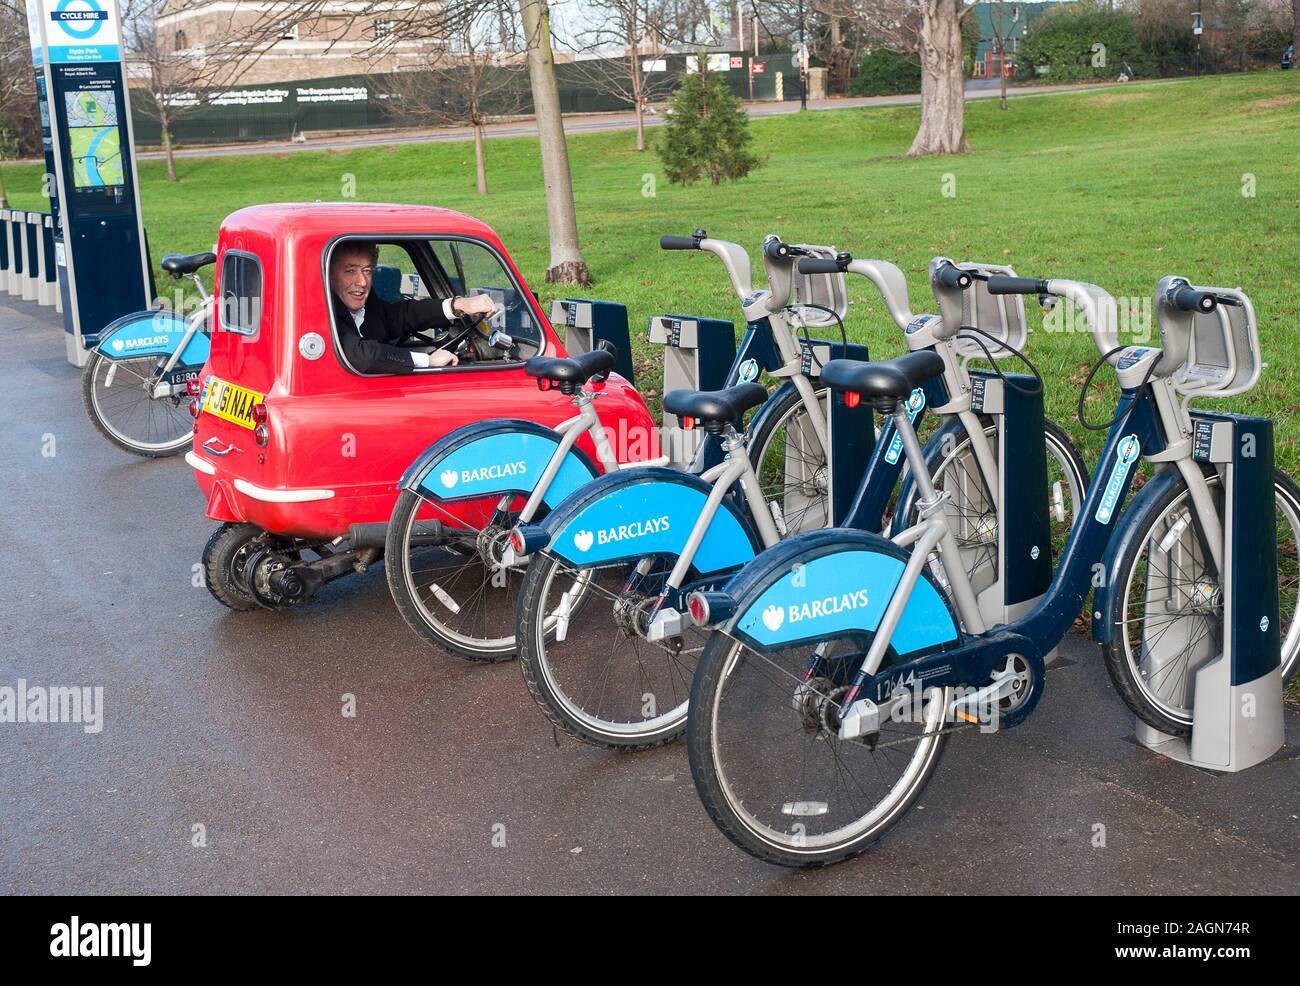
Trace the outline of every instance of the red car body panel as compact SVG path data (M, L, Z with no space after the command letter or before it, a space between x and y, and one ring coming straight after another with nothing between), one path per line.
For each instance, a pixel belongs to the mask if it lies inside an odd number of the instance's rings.
M576 413L570 399L555 391L541 391L519 364L507 367L487 363L444 373L362 377L346 368L336 356L324 263L332 241L345 235L385 238L459 236L481 241L496 251L518 281L545 340L543 354L563 356L567 353L496 234L486 224L453 211L421 206L353 204L294 204L251 207L230 215L222 225L218 246L218 281L228 250L255 254L262 268L263 298L260 326L251 337L215 327L204 377L213 376L264 395L270 441L260 449L250 430L206 412L198 414L192 462L212 520L249 522L274 533L319 540L345 535L350 524L389 520L398 493L396 485L407 467L432 443L459 426L494 418L514 416L552 427ZM653 422L640 396L625 379L611 374L597 406L610 435L654 435ZM325 339L325 355L312 361L299 354L299 340L313 331ZM646 459L658 453L641 442L612 441L616 454ZM331 491L329 498L290 502L271 502L312 493ZM596 462L590 437L582 436L578 445Z

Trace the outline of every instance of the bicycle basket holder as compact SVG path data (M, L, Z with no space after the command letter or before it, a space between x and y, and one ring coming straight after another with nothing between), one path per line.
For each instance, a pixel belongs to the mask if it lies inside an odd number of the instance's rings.
M824 274L804 274L799 272L796 265L792 273L790 305L798 309L801 323L809 328L836 325L836 319L826 312L816 308L808 308L802 306L815 305L830 309L842 319L846 316L848 307L846 280L844 273ZM834 247L799 244L799 248L808 252L810 256L833 260L837 253Z
M1246 392L1255 385L1262 369L1262 359L1255 313L1250 299L1239 289L1197 287L1197 290L1209 291L1219 296L1237 299L1240 305L1220 305L1212 312L1193 315L1187 358L1171 379L1179 394L1191 397L1226 397Z
M1022 350L1030 332L1030 325L1024 316L1024 294L990 294L984 281L976 279L962 294L962 325L973 325L1014 349ZM967 359L988 359L984 349L996 359L1007 359L1012 351L995 345L985 337L968 334L957 336L957 355ZM1007 277L1015 277L1015 270L1003 264L982 264L971 261L957 265L965 271L977 271L983 274L1003 274ZM979 342L984 342L984 348L980 350Z
M1028 329L1023 295L991 295L984 280L975 279L971 287L962 294L962 326L975 326L1016 350L1023 350L1027 339ZM987 359L982 344L993 358L999 360L1013 355L1009 349L995 345L986 337L959 334L956 341L957 353L964 358ZM964 261L959 267L989 275L1017 276L1010 266Z

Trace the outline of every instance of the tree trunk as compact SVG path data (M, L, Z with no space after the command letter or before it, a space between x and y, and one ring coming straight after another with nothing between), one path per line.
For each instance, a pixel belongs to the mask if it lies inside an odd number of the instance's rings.
M922 68L921 123L908 155L967 153L970 149L964 134L964 87L961 26L962 0L924 0L921 12L920 49Z
M0 209L8 208L7 196L2 173L0 173Z
M999 45L998 52L1000 83L1000 109L1004 111L1008 109L1007 98L1007 74L1005 62L1005 43L1004 41Z
M168 126L164 123L161 129L162 138L167 168L167 177L170 182L175 182L179 180L175 169L175 165L172 138Z
M477 190L480 195L486 195L488 191L485 167L484 140L484 133L482 123L477 121L474 126L474 138Z
M546 282L590 284L590 274L580 251L571 175L554 68L547 0L519 0L527 49L528 65L538 131L548 215L551 265L546 274Z
M1300 0L1292 0L1292 8L1294 21L1293 25L1292 42L1294 46L1293 65L1293 71L1296 68L1294 56L1300 56Z

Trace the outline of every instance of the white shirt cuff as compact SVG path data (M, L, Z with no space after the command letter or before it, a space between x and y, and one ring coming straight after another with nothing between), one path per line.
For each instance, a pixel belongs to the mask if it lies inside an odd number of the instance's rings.
M457 317L453 307L454 298L449 298L443 300L443 312L445 316L449 321L453 320Z
M416 368L428 368L431 364L429 354L412 350L409 354Z

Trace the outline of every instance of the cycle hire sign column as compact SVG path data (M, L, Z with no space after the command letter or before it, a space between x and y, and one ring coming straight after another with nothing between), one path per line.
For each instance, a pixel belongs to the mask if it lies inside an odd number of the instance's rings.
M150 307L149 272L141 217L118 0L29 0L34 60L45 116L49 120L47 158L53 165L52 209L60 222L55 234L56 259L63 302L68 360L83 366L102 328L119 316Z

